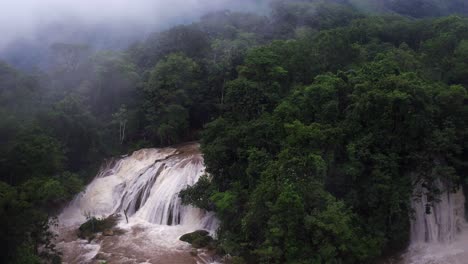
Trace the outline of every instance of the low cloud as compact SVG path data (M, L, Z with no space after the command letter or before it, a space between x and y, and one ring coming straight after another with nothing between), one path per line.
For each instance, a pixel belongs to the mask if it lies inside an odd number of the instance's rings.
M40 39L46 28L63 26L62 31L67 31L69 25L78 25L84 27L133 27L146 30L158 30L177 23L186 23L192 21L207 12L223 9L227 9L247 11L254 11L265 10L268 5L268 0L0 0L0 49L20 39Z

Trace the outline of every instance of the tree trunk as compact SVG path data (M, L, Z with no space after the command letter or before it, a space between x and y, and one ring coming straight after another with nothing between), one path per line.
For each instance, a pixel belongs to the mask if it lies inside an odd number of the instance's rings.
M124 209L124 213L126 220L127 224L128 222L127 209Z
M121 143L122 145L125 138L125 133L126 125L126 121L124 121L123 124L122 135L121 139Z
M224 103L224 92L226 80L226 77L223 78L223 83L221 91L221 104L223 107Z

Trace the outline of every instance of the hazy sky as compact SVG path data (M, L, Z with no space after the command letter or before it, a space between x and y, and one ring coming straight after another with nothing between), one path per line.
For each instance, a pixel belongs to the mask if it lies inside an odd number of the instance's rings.
M227 8L247 11L265 8L267 0L0 0L0 48L18 38L34 39L40 30L51 23L58 24L62 23L66 24L74 21L88 25L115 25L129 23L139 26L150 26L156 28L179 21L186 22L196 18L205 12Z

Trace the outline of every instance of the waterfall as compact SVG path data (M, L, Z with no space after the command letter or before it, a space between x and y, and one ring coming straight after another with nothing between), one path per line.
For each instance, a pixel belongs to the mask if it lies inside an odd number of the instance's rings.
M434 184L436 188L440 190L440 194L433 199L423 182L418 182L415 187L411 201L411 206L414 211L411 221L410 246L408 250L402 257L399 263L406 264L457 264L468 263L468 237L467 226L465 218L465 197L462 188L454 190L448 184L444 184L440 181L436 181Z
M435 184L442 193L433 201L430 200L428 191L420 181L416 186L411 204L414 211L414 216L411 221L411 244L424 243L436 243L434 242L447 243L451 242L456 238L457 234L461 233L465 223L465 198L461 188L454 192L444 185L438 180Z
M188 186L196 183L205 170L202 156L197 143L190 143L179 147L171 147L159 149L144 149L136 151L131 155L114 160L103 166L96 177L62 212L59 216L59 224L63 231L67 228L76 230L79 225L86 221L86 216L106 217L112 214L128 215L128 224L123 216L119 226L129 232L109 243L100 242L99 247L101 252L105 250L112 251L124 251L131 255L144 255L152 252L148 259L153 259L155 252L167 254L175 249L187 249L185 243L177 240L180 235L199 229L206 229L213 235L219 223L213 213L189 206L182 205L181 200L178 196L179 192ZM69 248L72 252L76 246L76 242L63 242L62 248ZM70 261L87 262L80 258ZM96 255L99 250L94 250L92 254ZM115 248L118 244L121 248Z

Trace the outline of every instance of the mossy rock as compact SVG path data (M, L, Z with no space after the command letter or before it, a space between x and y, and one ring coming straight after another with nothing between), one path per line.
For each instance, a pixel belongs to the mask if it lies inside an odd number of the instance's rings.
M213 240L211 236L201 236L203 237L198 237L193 240L192 243L191 243L194 248L202 248L208 246L211 241Z
M206 247L209 250L216 250L218 247L218 241L217 241L213 239L213 240L210 241Z
M78 237L84 239L93 240L91 239L95 236L94 234L99 232L103 232L106 230L112 230L112 229L117 223L120 216L118 215L112 215L106 218L101 218L101 219L93 217L89 219L79 227L78 232Z
M205 230L198 230L196 231L182 235L179 239L180 240L192 244L193 241L198 238L208 236L209 234L209 232Z
M181 236L179 240L190 243L194 248L201 248L209 246L213 239L210 235L209 237L209 232L205 230L198 230L191 233L188 233Z

